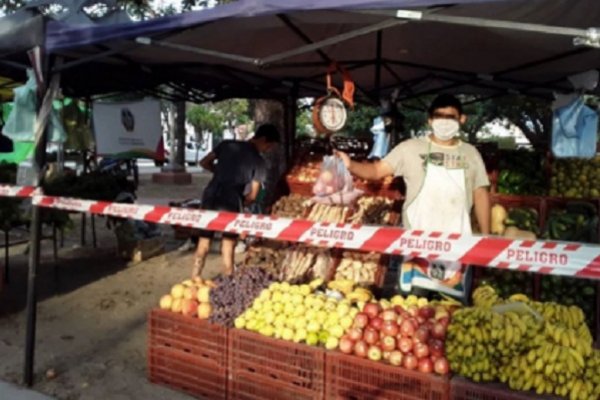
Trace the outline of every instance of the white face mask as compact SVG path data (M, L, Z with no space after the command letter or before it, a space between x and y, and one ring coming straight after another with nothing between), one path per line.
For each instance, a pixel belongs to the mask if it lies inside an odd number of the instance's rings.
M432 124L431 124L434 136L439 140L446 141L451 139L458 135L460 126L458 121L453 119L439 118L433 120Z

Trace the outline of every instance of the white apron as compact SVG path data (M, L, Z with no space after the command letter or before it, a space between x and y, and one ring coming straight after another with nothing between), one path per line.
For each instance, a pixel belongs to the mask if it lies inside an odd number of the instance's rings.
M425 162L425 177L421 189L416 197L409 205L405 213L405 228L452 233L471 234L470 210L468 206L465 169L463 164L448 167L436 165L430 162L431 145L430 143L427 158ZM413 285L429 290L440 291L459 297L464 295L464 283L462 267L461 263L437 261L425 267L422 259L419 267L415 264L402 268L400 285L402 290L407 292L411 290Z

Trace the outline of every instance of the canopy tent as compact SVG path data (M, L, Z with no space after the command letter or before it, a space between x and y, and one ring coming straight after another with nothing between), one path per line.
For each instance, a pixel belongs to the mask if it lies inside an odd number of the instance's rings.
M294 87L299 95L321 95L324 90L323 73L332 59L350 70L361 96L374 99L381 93L399 88L401 98L442 91L491 95L517 92L542 96L572 88L565 78L571 74L600 67L600 53L596 48L574 45L574 39L585 34L586 29L600 26L600 1L590 0L457 0L449 7L439 0L328 0L313 2L298 0L242 0L212 9L187 13L143 22L97 26L72 25L54 21L48 22L46 44L47 51L64 57L62 88L72 95L90 95L121 90L147 90L167 81L179 96L198 101L231 97L275 97L288 95ZM537 32L487 27L488 20L577 28L566 32ZM476 17L475 26L427 21L428 15L441 20L449 16ZM425 17L422 21L409 21L396 16L397 9L423 10Z

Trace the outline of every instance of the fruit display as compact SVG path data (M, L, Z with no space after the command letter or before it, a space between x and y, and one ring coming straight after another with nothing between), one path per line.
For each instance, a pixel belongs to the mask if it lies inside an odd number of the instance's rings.
M263 269L259 268L243 268L235 271L232 275L219 277L215 281L216 287L211 290L210 297L210 303L212 307L212 313L210 317L210 322L215 323L232 328L234 320L248 308L263 289L269 286L273 280L271 275Z
M316 203L312 207L306 219L310 221L316 222L331 223L345 223L350 214L350 207L338 205L328 205Z
M320 278L325 280L328 276L332 263L331 252L327 249L321 249L307 246L299 245L287 251L283 261L279 277L281 281L299 283L307 280Z
M267 288L263 289L248 309L235 320L235 327L257 332L262 335L299 343L302 342L312 346L321 345L328 349L336 349L339 344L339 340L351 326L354 318L358 313L357 307L353 306L349 300L329 297L323 293L317 293L316 289L322 285L323 281L319 279L308 284L298 285L292 285L286 282L278 283L273 283Z
M497 184L499 193L503 194L526 195L544 195L546 192L546 181L544 173L544 156L540 153L533 152L526 150L519 150L517 151L505 151L500 154L498 167L499 171Z
M535 240L539 234L539 215L536 209L526 207L514 207L508 210L503 206L499 204L495 204L491 210L491 233L515 239L524 239Z
M215 282L208 280L203 280L198 278L191 280L189 279L177 284L173 285L169 294L164 295L160 298L159 305L161 309L168 310L176 313L180 313L186 316L195 317L202 319L208 319L211 315L212 307L210 301L210 293L216 286Z
M321 162L310 162L303 164L294 166L288 175L288 178L294 179L300 182L307 183L312 183L316 182L316 181L321 169Z
M352 326L340 340L339 346L342 353L351 354L374 361L380 361L425 373L430 373L434 372L440 375L445 375L449 373L449 364L445 356L445 337L451 314L445 306L439 305L435 306L427 304L424 298L420 308L417 304L421 301L414 296L409 296L411 300L396 296L390 300L366 303L353 319Z
M247 267L251 268L258 267L264 269L274 276L279 276L280 270L286 255L285 251L290 245L286 242L270 240L266 240L259 243L251 245L246 251L242 267Z
M590 203L579 201L567 203L563 208L555 208L550 211L546 223L545 233L543 237L546 239L566 241L575 241L589 243L598 243L598 224L599 220L596 208Z
M356 282L351 280L346 280L336 279L327 283L327 288L331 290L335 295L335 292L341 296L343 295L346 299L350 301L359 305L363 304L373 299L373 295L371 291L363 287L358 286Z
M301 218L308 205L307 204L308 197L297 194L290 194L290 195L282 197L273 205L271 210L271 214L279 217L294 218Z
M478 280L478 286L491 286L502 297L507 297L514 293L522 293L528 296L533 296L533 286L534 274L529 272L512 270L508 270L492 268L481 268L481 275Z
M600 197L600 158L597 157L591 160L575 159L559 159L555 160L552 166L552 170L550 182L550 196L564 197L569 198L595 198Z
M589 383L592 387L591 392L591 398L600 398L600 349L594 349L591 354L586 360L585 365L586 365L584 373L584 381Z
M364 285L369 285L375 283L377 271L379 266L381 255L373 252L369 253L364 253L348 251L345 251L341 260L336 270L335 277L336 280L349 280Z
M592 337L586 324L584 314L578 307L561 305L553 302L534 302L523 294L515 294L506 299L499 296L494 289L488 286L482 286L473 292L474 307L460 309L454 313L448 330L446 350L452 371L478 382L499 380L515 390L534 391L538 394L551 394L570 399L598 399L597 387L585 375L588 368L597 368L595 356L592 350Z
M398 222L398 214L393 211L394 201L388 198L380 196L362 196L357 202L357 209L349 219L348 222L355 223L379 225L396 225Z
M584 313L587 325L591 330L595 321L596 310L595 306L596 294L596 282L586 279L546 275L541 277L541 286L540 301L549 301L563 304L569 306L574 305L582 309Z

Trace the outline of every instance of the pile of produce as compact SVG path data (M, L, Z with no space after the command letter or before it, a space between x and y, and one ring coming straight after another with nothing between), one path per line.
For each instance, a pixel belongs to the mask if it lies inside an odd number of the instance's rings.
M197 278L193 280L186 280L180 283L173 285L169 294L162 296L159 303L160 308L166 310L192 317L197 317L201 319L207 319L211 316L210 291L216 287L215 283L209 280L204 281L201 279Z
M210 322L215 323L229 327L233 326L234 320L248 308L263 289L269 286L273 280L271 275L266 271L260 268L247 268L238 270L230 276L221 276L215 280L216 287L210 292L210 303L212 307L212 313L210 317Z
M550 302L544 303L532 301L524 294L515 294L505 301L490 286L477 288L473 295L474 306L456 311L449 326L446 344L446 352L452 371L478 382L499 380L515 390L532 390L539 394L552 394L571 399L597 399L600 394L600 387L585 377L589 369L598 372L592 348L592 337L585 323L583 312L578 307L562 305Z
M288 242L270 240L266 240L258 244L251 245L246 251L243 267L248 267L252 268L257 267L264 269L269 272L273 276L279 276L283 261L286 255L286 250L289 246Z
M308 183L312 183L316 182L316 181L321 169L321 162L309 162L304 164L294 166L288 175L288 178L294 179L300 182Z
M131 185L125 176L117 176L113 174L96 171L92 171L78 176L72 173L65 173L45 180L42 185L44 193L51 196L59 196L104 201L114 201L118 194L124 191L132 191Z
M375 197L367 196L362 196L357 202L357 209L347 222L356 223L378 225L396 225L398 216L393 210L394 201L388 198L379 196Z
M491 233L494 234L516 239L524 239L535 240L539 232L539 215L536 209L525 207L514 207L508 210L503 206L499 204L495 204L491 210Z
M345 223L347 219L350 214L350 208L346 206L337 205L333 205L317 204L319 203L313 205L306 219L310 221L316 222L331 223Z
M361 311L354 318L351 329L340 339L340 351L376 361L384 361L396 366L401 366L408 369L428 373L434 372L441 375L449 374L449 364L445 356L445 343L446 332L451 316L449 309L442 305L427 305L425 298L422 307L417 307L418 300L413 295L408 302L400 296L396 296L389 301L373 302L365 304Z
M600 197L600 158L597 157L591 160L575 159L559 159L555 160L552 166L552 174L550 184L550 195L554 196L570 198L595 198Z
M543 237L547 239L565 241L575 241L589 243L598 243L598 214L596 209L592 204L585 202L568 202L563 209L556 208L550 211L546 224L546 228Z
M541 277L541 287L540 300L545 302L549 301L559 303L568 306L576 306L582 309L588 326L593 330L595 320L596 282L586 279L557 276L545 275Z
M301 195L295 194L290 194L279 199L272 207L271 214L279 217L294 218L301 218L304 214L305 211L308 206L307 201L309 198Z
M533 280L534 274L529 272L491 268L482 268L481 274L481 278L477 286L490 286L502 297L507 297L514 293L522 293L528 296L533 296Z
M342 259L337 267L335 277L336 280L350 280L356 283L367 285L373 284L375 281L381 255L376 253L364 253L348 251L344 251Z
M279 277L281 281L297 283L319 278L324 279L328 278L329 270L332 264L332 258L328 249L321 249L308 246L299 245L286 252Z
M262 290L249 308L235 320L235 327L239 329L246 329L260 334L298 343L303 342L311 346L323 345L328 349L334 349L338 347L340 339L352 324L354 316L358 314L358 309L348 300L329 297L322 293L316 293L315 290L322 285L323 280L316 280L309 284L297 285L291 285L287 282L271 284L267 289Z
M544 158L543 154L524 150L502 152L499 158L499 172L497 184L499 193L503 194L524 195L545 195L546 189L544 171Z

